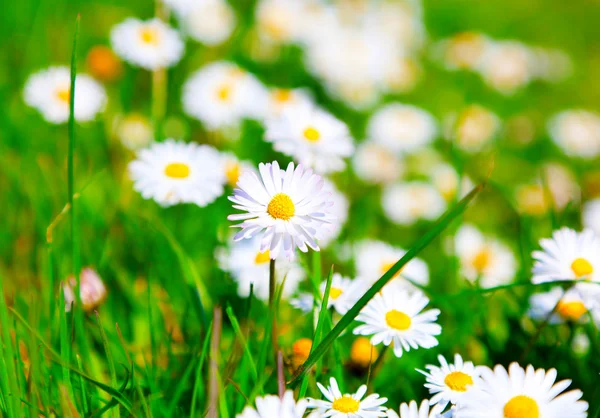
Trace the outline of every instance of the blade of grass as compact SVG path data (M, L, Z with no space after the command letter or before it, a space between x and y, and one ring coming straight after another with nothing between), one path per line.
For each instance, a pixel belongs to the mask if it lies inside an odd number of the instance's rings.
M198 392L204 392L204 386L202 380L202 369L208 350L209 343L212 330L212 322L208 329L203 343L201 355L196 369L194 386L192 398L191 410L190 417L196 417L196 412L197 396Z
M237 338L239 339L241 344L245 355L250 365L250 369L255 383L256 383L258 374L255 362L254 361L248 344L237 319L230 304L227 304L226 313L231 323Z
M17 381L15 378L17 372L15 365L15 353L10 332L11 325L9 319L3 285L3 278L0 276L0 326L2 329L2 335L3 345L2 349L3 371L2 378L5 397L5 401L9 411L15 416L23 416L19 399L23 397L20 392Z
M484 186L484 183L476 187L453 208L442 215L432 228L390 269L379 279L339 321L336 325L325 337L316 349L311 353L306 361L297 371L290 384L291 388L296 388L310 369L322 357L332 344L337 337L347 328L348 328L360 312L375 295L411 260L434 239L440 235L448 226L450 222L465 211L468 205L481 190Z
M107 359L108 366L111 379L111 383L115 388L118 383L112 354L105 331L102 325L99 314L96 310L95 314L100 332L101 337L103 345ZM120 416L118 408L115 408L112 415L117 418Z

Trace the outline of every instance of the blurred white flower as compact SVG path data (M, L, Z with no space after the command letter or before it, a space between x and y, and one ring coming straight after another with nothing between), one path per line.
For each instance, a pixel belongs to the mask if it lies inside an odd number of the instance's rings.
M115 135L126 148L133 151L146 147L151 143L154 137L154 133L152 125L149 119L142 115L137 113L131 113L119 118L115 122Z
M96 271L91 268L84 268L80 273L80 282L79 291L83 309L87 312L94 310L105 301L107 294L107 290L102 280ZM65 311L70 312L76 300L74 291L76 287L77 283L74 276L70 276L66 281L62 282L62 286L65 303Z
M463 224L457 232L455 238L455 251L460 261L461 269L461 273L467 279L472 282L478 281L482 287L491 287L506 284L512 281L515 275L517 267L514 255L508 247L498 240L494 238L485 236L476 228L472 225L468 224Z
M296 41L298 39L303 8L303 0L260 0L256 7L255 18L258 31L261 37L268 41L276 43L288 43Z
M549 120L548 129L551 139L562 149L564 153L570 156L585 158L594 158L600 154L600 115L594 112L583 110L569 110L558 113Z
M300 106L288 106L283 109L280 116L267 120L266 127L265 139L273 144L274 149L292 157L300 163L314 169L317 173L322 174L343 170L345 166L344 158L349 157L354 150L353 141L346 125L325 111L310 104L306 103Z
M281 399L278 395L268 395L255 398L256 409L248 405L241 413L236 415L236 418L303 418L308 406L308 400L302 399L295 402L292 390L287 390ZM317 418L312 413L309 418Z
M389 152L385 147L370 140L359 144L353 158L353 167L356 174L361 180L370 183L388 183L394 181L399 178L403 171L403 165L399 157L394 154Z
M504 94L510 94L523 87L529 83L533 76L533 57L527 47L521 43L510 41L504 41L502 42L493 42L491 46L487 48L485 53L478 68L484 80L492 87Z
M343 276L339 273L333 273L327 308L333 307L338 314L344 315L364 294L368 287L366 282L359 278L351 279ZM311 306L307 311L312 310L313 302L312 297L309 305L306 294L301 296L294 306L306 311L305 307ZM323 280L319 289L321 297L323 297L326 289L327 282Z
M269 102L266 117L269 118L274 118L279 117L285 108L298 106L303 107L308 104L313 103L313 99L308 91L304 89L273 88L269 93Z
M153 199L162 206L168 206L183 203L194 203L202 207L208 205L223 193L224 176L219 154L217 150L207 145L200 145L167 139L166 141L154 144L138 153L137 159L130 163L128 168L130 176L134 183L134 188L146 199Z
M355 394L342 394L336 380L333 376L330 380L330 384L327 388L319 383L316 384L326 400L309 399L309 408L316 408L319 416L337 418L367 418L384 417L386 408L382 406L387 400L387 398L380 398L378 394L371 394L363 399L367 391L367 385L361 385Z
M228 39L234 31L236 23L236 16L234 11L227 1L223 0L203 0L198 2L196 6L184 14L180 15L180 19L184 30L190 37L197 41L207 45L219 45Z
M66 67L49 67L30 76L25 84L24 93L24 100L26 104L38 110L46 121L55 124L67 123L70 112L70 70ZM77 74L75 85L75 100L74 107L75 119L79 122L85 122L93 120L98 113L103 110L107 100L106 94L103 86L89 76L82 74Z
M244 161L240 161L234 153L230 152L221 152L222 170L223 168L226 183L231 187L235 187L242 173L246 171L254 171L254 167L252 166L250 162Z
M191 76L184 84L182 98L184 111L189 115L201 121L208 129L213 130L234 126L240 123L242 119L262 119L265 113L268 101L267 91L257 78L233 64L226 62L215 62L205 66Z
M554 288L547 292L532 295L529 300L530 308L528 313L531 318L539 320L545 320L548 315L554 311L550 318L550 323L561 323L567 321L579 322L587 320L587 313L600 303L600 289L596 289L596 286L588 283L580 283L580 284L566 291L558 287Z
M433 406L428 400L423 400L420 406L414 400L407 403L402 403L399 410L400 416L394 410L390 409L387 412L387 418L442 418L451 417L451 415L442 414L443 409L438 405Z
M500 119L493 113L487 109L479 105L471 105L456 115L451 116L447 121L451 131L446 134L448 138L453 140L457 147L467 152L473 153L480 151L493 140L495 139L500 129Z
M149 70L155 70L173 66L180 60L184 52L184 43L177 32L158 18L145 21L133 18L129 18L113 27L110 34L112 49L124 60L133 65Z
M417 181L402 183L392 184L385 187L382 196L382 206L386 217L396 224L408 226L413 224L419 220L423 220L432 221L438 218L445 210L447 205L445 200L438 190L429 183Z
M325 231L320 241L320 245L323 247L329 246L339 235L348 218L349 212L349 202L347 197L341 192L337 188L334 183L327 179L326 178L323 189L330 194L330 199L333 204L330 208L330 212L336 221L330 225L329 229Z
M438 163L430 169L432 185L433 184L447 202L464 197L474 186L470 178L465 175L461 178L454 168L450 164L444 163Z
M443 62L446 68L453 70L458 69L463 69L474 70L479 67L487 50L491 45L491 41L483 34L476 32L461 32L448 39L441 41L435 48L435 52Z
M596 235L600 236L600 197L595 199L587 202L583 205L582 215L583 219L582 220L584 228L590 229L594 231Z

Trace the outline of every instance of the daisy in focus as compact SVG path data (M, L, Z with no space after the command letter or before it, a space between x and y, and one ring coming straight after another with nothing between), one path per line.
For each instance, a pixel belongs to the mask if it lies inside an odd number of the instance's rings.
M263 397L257 397L255 401L256 408L247 405L241 413L236 415L236 418L302 418L307 410L308 402L305 398L295 402L292 390L287 390L282 398L276 395L267 395ZM316 418L314 415L308 415L311 417Z
M512 252L508 247L498 240L494 238L485 236L476 228L472 225L464 224L457 232L455 236L455 251L460 261L462 275L471 282L478 282L483 287L491 287L508 283L512 281L516 273L517 266L516 261Z
M510 418L587 418L588 403L580 400L583 394L580 390L572 390L566 393L562 393L570 384L571 380L565 380L555 383L557 375L556 369L545 370L541 369L535 370L530 364L525 370L518 363L512 363L507 371L503 366L498 365L493 369L482 369L481 382L469 397L464 398L464 404L460 409L460 418L495 418L499 417Z
M449 418L453 415L442 415L443 408L438 405L433 406L428 400L423 400L420 406L414 400L409 403L401 403L399 410L399 416L394 410L390 409L387 412L387 418L445 418Z
M570 156L590 159L600 155L600 115L594 112L583 110L575 109L561 112L551 118L548 124L548 129L551 138L557 146L561 148L564 153Z
M267 120L266 127L265 140L273 143L274 149L292 157L300 163L312 168L319 173L326 173L340 171L345 168L344 158L350 157L354 149L353 140L346 125L325 111L306 102L303 106L290 106L283 109L280 116Z
M259 176L253 172L246 172L241 175L233 196L228 198L234 203L233 208L244 211L244 213L227 216L230 221L243 221L235 226L242 229L234 238L235 241L261 236L260 252L270 251L270 258L274 260L281 255L293 260L296 247L306 253L309 247L316 251L320 250L317 242L334 221L330 215L331 203L329 193L323 189L325 179L300 165L296 168L292 162L284 171L275 160L273 163L259 164Z
M538 283L562 280L577 280L600 281L600 245L600 239L592 230L585 230L579 233L566 227L554 232L552 238L540 240L541 251L534 251L532 256L535 261L533 268L533 283Z
M84 268L80 274L80 282L79 291L83 309L87 312L90 312L98 307L106 300L107 294L107 290L102 280L96 271L90 268ZM76 287L77 283L74 276L70 276L66 281L62 283L65 305L65 311L70 312L76 300L74 291Z
M223 193L224 177L220 162L220 155L217 150L207 145L200 145L167 139L166 141L154 144L138 153L137 159L130 163L128 168L130 176L134 183L134 189L141 193L142 197L146 199L153 199L162 206L169 206L181 203L194 203L202 207L208 205Z
M184 44L177 32L158 18L143 21L133 18L129 18L112 28L110 36L112 49L124 60L133 65L149 70L155 70L174 66L180 60L184 52Z
M61 124L67 122L69 117L71 93L70 84L70 68L62 67L51 67L31 75L26 82L24 90L24 100L27 105L38 110L46 121L55 124ZM75 120L79 122L85 122L93 120L99 112L103 110L107 100L106 94L103 86L87 75L80 74L75 77L75 101L74 106Z
M459 354L455 354L454 363L449 364L443 356L439 355L438 357L441 367L430 365L426 365L427 372L419 370L426 378L426 382L425 387L429 389L430 394L433 395L430 401L431 405L439 405L443 411L449 403L460 406L462 399L468 397L479 378L480 372L478 368L474 366L472 362L464 362L462 358Z
M391 221L399 225L411 225L420 220L432 221L436 219L445 211L447 206L446 201L437 188L426 182L414 181L389 185L384 188L382 195L382 205L384 213Z
M435 336L441 334L442 327L435 323L440 312L437 308L422 312L430 300L417 290L411 295L402 289L394 288L384 288L380 293L376 294L356 318L360 322L365 323L355 328L353 332L358 335L371 335L371 344L376 345L382 343L387 346L393 343L393 350L396 357L401 357L404 351L421 347L428 349L438 345L438 341Z
M361 385L355 394L342 394L335 378L330 378L330 385L326 388L322 384L317 383L318 388L322 393L326 400L321 400L309 399L309 408L316 408L316 412L322 415L318 416L337 418L366 418L385 417L386 408L382 406L387 400L387 398L382 398L377 394L371 394L363 399L367 391L367 385Z
M588 318L586 314L596 306L600 307L600 297L599 290L596 286L586 283L581 283L576 286L566 291L557 287L547 292L535 294L530 297L530 305L529 316L534 319L540 320L544 320L550 315L550 323L577 322L585 321Z

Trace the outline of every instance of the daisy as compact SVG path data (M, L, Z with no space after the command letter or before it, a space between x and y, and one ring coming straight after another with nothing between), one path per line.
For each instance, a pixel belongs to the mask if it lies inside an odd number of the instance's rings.
M268 41L276 43L287 43L295 41L298 37L300 28L299 25L302 18L302 2L295 0L261 0L256 7L256 20L259 33L262 38Z
M282 111L280 116L266 120L266 128L265 139L274 144L274 149L292 157L301 163L312 168L319 173L326 173L340 171L345 168L344 158L349 157L354 150L353 141L346 125L325 111L306 102L303 106L286 107Z
M309 404L307 399L302 399L296 402L292 391L287 390L282 398L276 395L267 395L263 397L258 397L255 399L256 407L247 406L241 413L236 415L236 418L303 418Z
M358 145L356 152L353 158L353 167L356 174L363 181L376 184L387 183L394 181L400 177L404 168L401 160L396 155L389 152L386 148L379 144L369 140Z
M484 107L477 105L471 105L457 115L450 118L448 120L452 126L451 131L448 136L452 139L459 148L466 152L473 153L481 151L488 144L495 139L500 129L500 119L493 113Z
M411 152L421 148L431 143L435 138L437 134L436 121L429 113L417 107L398 103L391 103L375 112L369 121L367 129L368 136L393 152Z
M190 11L180 15L180 18L184 31L193 39L204 44L212 46L221 44L229 38L235 29L236 23L236 18L235 13L227 1L223 0L203 0L193 7Z
M600 295L598 292L597 286L585 283L580 284L566 291L560 288L554 288L547 292L532 295L529 302L530 304L529 316L535 319L544 320L554 311L550 318L550 323L560 323L568 321L577 322L586 320L588 311L592 310L600 301Z
M51 67L31 75L25 84L24 93L24 100L26 104L38 110L46 121L55 124L61 124L67 122L70 114L70 71L68 67ZM76 76L75 87L75 100L74 107L75 119L79 122L85 122L93 120L97 114L104 108L107 98L104 88L92 78L80 73Z
M400 406L399 415L390 408L387 412L387 418L442 418L451 417L451 415L442 414L443 407L441 409L439 404L434 406L427 400L422 401L420 406L414 400L409 403L402 403Z
M441 326L435 323L440 312L437 308L420 313L430 301L420 291L416 291L411 295L402 289L394 288L384 288L381 293L376 294L374 298L370 301L357 317L357 321L365 323L355 328L353 332L358 335L372 335L371 342L374 346L382 343L387 346L393 343L393 350L396 357L401 357L404 351L421 348L431 348L437 346L439 341L434 337L441 333Z
M358 278L353 280L343 276L339 273L333 273L327 308L332 308L341 315L344 315L364 294L367 289L367 285L362 279ZM327 282L323 281L319 288L321 297L324 297Z
M259 164L260 177L253 172L246 172L241 175L233 195L229 198L234 204L234 208L245 212L228 216L229 220L242 222L234 226L242 229L233 239L237 241L262 235L260 251L270 250L270 259L277 259L281 253L290 260L294 257L294 251L297 246L302 252L307 252L309 247L316 251L320 250L317 243L333 220L329 213L331 203L328 192L323 190L324 179L301 165L295 168L292 162L284 172L275 160L273 163Z
M529 83L533 76L533 57L527 47L520 43L516 42L494 42L486 51L479 68L479 72L488 85L505 94L510 94Z
M358 243L355 248L355 265L358 276L365 280L369 284L373 284L384 274L401 258L406 254L405 250L380 241L370 240L365 240ZM415 288L411 282L424 286L429 285L429 270L426 263L418 258L413 258L408 262L389 284L393 284L408 290L414 290Z
M583 205L582 214L582 221L584 228L592 230L598 235L600 235L600 197L595 199L587 202Z
M517 267L514 255L510 249L500 241L496 239L484 236L477 228L469 224L464 224L457 232L455 236L455 251L460 261L462 275L471 282L478 282L483 287L491 287L509 283L514 278Z
M184 84L182 98L184 111L189 115L199 120L210 130L214 130L237 125L244 119L262 119L267 105L267 92L264 86L252 75L234 64L226 62L215 62L205 66L191 76Z
M367 385L361 385L355 394L342 394L338 386L336 379L332 377L330 380L330 385L326 388L318 382L317 386L327 400L321 400L309 399L309 408L317 408L317 412L323 415L319 416L338 418L367 418L384 417L386 408L382 406L387 400L387 398L380 398L378 394L372 394L363 399L367 391Z
M242 173L246 171L250 171L255 170L250 163L246 161L240 161L234 153L228 152L222 152L221 154L222 166L224 173L227 185L231 187L235 187Z
M107 294L107 290L102 280L96 271L90 268L84 268L80 274L80 284L79 288L80 296L83 308L87 313L95 309L105 301ZM65 311L70 312L73 305L76 301L74 290L77 284L76 280L74 276L70 276L62 285L65 303Z
M479 378L480 372L478 368L474 366L472 362L464 362L462 358L459 354L455 354L454 360L454 364L449 364L443 356L439 355L438 357L441 367L430 365L426 366L427 372L419 370L426 378L426 382L425 386L433 396L430 401L431 405L439 405L443 411L449 403L460 406L463 399L469 395Z
M184 44L177 32L158 18L143 21L133 18L129 18L112 28L110 36L112 49L124 60L133 65L149 70L155 70L173 66L182 58L184 50Z
M557 146L561 148L565 154L570 156L590 159L600 155L600 115L594 112L583 110L574 109L561 112L551 118L548 124L548 129L551 138Z
M391 221L399 225L411 225L420 220L432 221L438 218L446 209L446 201L436 188L429 183L417 181L402 183L389 185L384 188L382 196L382 205L384 213Z
M473 70L479 67L486 52L491 44L490 40L483 34L476 32L462 32L455 35L451 38L442 42L440 46L443 57L444 65L449 69L468 69Z
M542 251L534 251L532 255L535 261L533 268L533 283L549 282L559 280L579 280L600 281L600 260L598 256L600 252L600 240L592 230L585 230L580 233L565 227L553 233L552 238L539 240Z
M312 104L313 100L309 92L303 89L272 88L269 92L269 100L267 114L267 118L275 118L279 117L285 108L297 106L303 107Z
M330 213L336 220L336 222L331 224L329 229L324 232L324 236L320 240L320 244L322 247L326 247L332 243L339 235L348 218L349 212L349 202L347 197L342 192L338 190L334 183L327 179L324 179L325 181L323 189L330 194L330 199L333 203L330 209Z
M260 241L257 236L253 238L237 242L231 242L227 248L219 248L216 255L221 269L230 273L232 277L237 283L239 297L249 297L251 285L253 287L253 295L261 301L267 301L269 297L269 269L270 255L269 251L260 251ZM275 274L277 285L284 283L284 287L282 291L282 298L287 300L297 289L299 284L306 276L305 271L298 265L285 260L276 264Z
M220 155L217 150L207 145L200 145L167 139L166 141L154 144L138 153L137 159L129 164L128 170L131 178L134 182L134 187L146 199L153 199L162 206L168 206L183 203L194 203L202 207L212 202L223 193L224 174L220 164Z
M126 148L132 151L135 151L148 146L153 141L154 135L153 127L149 119L142 115L136 113L132 113L118 118L115 122L115 135Z
M438 163L430 169L430 176L432 184L435 186L444 199L448 202L464 197L474 186L472 181L466 176L460 177L456 170L450 164L444 163Z
M583 396L581 390L574 390L562 393L570 384L570 379L555 383L557 372L554 368L547 371L541 369L535 370L530 364L525 370L516 363L512 363L507 371L503 366L498 365L492 370L487 368L482 370L482 381L469 397L465 399L464 405L460 410L460 418L495 418L499 417L510 418L587 418L588 403L579 399Z

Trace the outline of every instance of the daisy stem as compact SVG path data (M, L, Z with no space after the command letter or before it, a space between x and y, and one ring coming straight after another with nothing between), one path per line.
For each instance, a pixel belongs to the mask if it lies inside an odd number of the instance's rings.
M275 310L275 295L276 287L275 264L275 260L271 258L269 268L269 308L273 315L271 335L272 339L272 344L275 355L275 361L277 362L278 343L277 328L277 316Z

